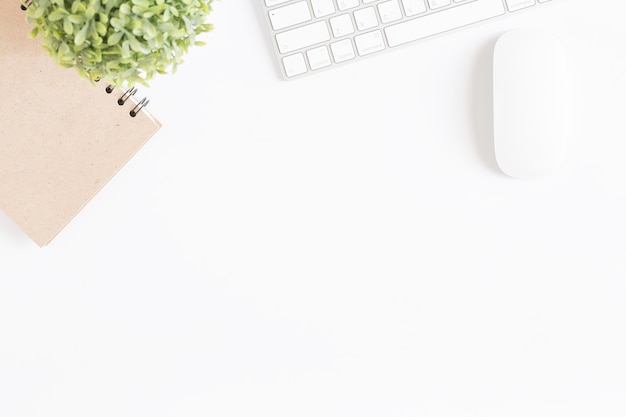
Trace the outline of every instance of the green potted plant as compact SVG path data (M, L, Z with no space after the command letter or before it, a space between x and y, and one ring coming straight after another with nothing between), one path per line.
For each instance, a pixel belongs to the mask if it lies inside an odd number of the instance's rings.
M140 84L146 85L157 74L174 72L191 46L202 44L197 38L199 34L210 31L212 27L207 21L213 0L33 0L27 2L27 19L35 26L29 35L33 37L41 36L44 47L59 65L76 68L81 76L93 81L104 79L117 86Z

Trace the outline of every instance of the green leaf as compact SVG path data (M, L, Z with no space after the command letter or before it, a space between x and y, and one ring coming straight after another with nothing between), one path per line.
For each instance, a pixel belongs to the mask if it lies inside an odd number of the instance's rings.
M69 14L65 9L58 9L49 14L47 17L51 22L57 21L62 19Z
M120 6L119 11L122 14L126 15L130 15L131 13L131 6L127 3L125 3Z
M133 4L146 9L149 7L150 7L150 2L147 0L132 0L132 2Z
M111 46L118 44L122 37L123 37L124 33L120 31L121 32L115 32L110 36L108 38L107 44Z
M63 20L63 26L64 30L67 35L72 35L74 31L74 27L73 25L68 18L67 18Z
M140 43L137 39L136 37L130 37L129 39L130 43L130 47L136 52L142 52L141 44Z
M96 22L95 26L97 33L101 36L106 36L107 30L107 26L101 22Z
M115 28L116 29L121 30L124 28L124 24L121 19L114 17L115 18L111 18L110 21L111 26Z
M85 21L84 17L80 15L72 14L67 17L67 18L71 23L76 24L83 24Z
M147 39L151 39L156 37L158 33L156 29L149 21L145 21L144 28L144 33L145 33L144 37Z
M79 46L83 44L85 42L89 28L89 23L86 23L76 36L74 41L75 45Z
M35 5L31 5L29 8L29 14L34 7L34 11L32 13L32 18L35 19L40 19L44 14L47 8Z
M159 31L164 32L169 32L175 29L175 26L171 23L162 23L158 25L158 27Z

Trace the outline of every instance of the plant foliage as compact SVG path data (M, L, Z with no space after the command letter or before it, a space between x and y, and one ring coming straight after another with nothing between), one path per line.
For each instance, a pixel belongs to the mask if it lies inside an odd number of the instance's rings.
M104 79L118 86L138 84L146 85L156 74L174 72L191 45L204 44L196 39L199 34L210 31L213 27L205 21L211 10L212 0L33 0L27 10L27 20L35 25L30 34L32 38L41 35L44 47L60 66L77 68L80 75L93 81Z

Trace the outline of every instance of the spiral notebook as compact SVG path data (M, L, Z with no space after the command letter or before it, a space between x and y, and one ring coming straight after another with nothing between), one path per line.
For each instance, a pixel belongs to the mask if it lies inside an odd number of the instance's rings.
M0 5L0 208L28 235L40 246L47 245L158 130L161 125L144 108L145 100L135 100L133 94L136 90L120 91L109 88L104 82L93 84L79 77L76 71L59 67L42 47L39 40L26 37L32 26L25 21L25 14L18 0L1 0ZM137 113L131 117L132 109Z

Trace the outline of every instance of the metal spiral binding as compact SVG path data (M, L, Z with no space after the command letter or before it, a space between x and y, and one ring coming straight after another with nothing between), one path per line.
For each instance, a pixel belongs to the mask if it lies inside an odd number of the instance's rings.
M119 98L117 102L120 106L124 105L127 100L137 92L137 88L133 87L129 90L128 90Z
M140 111L148 105L149 101L146 97L143 97L137 104L129 113L131 117L136 117L139 111Z
M21 5L21 9L25 11L25 9L26 11L31 4L32 4L32 0L25 0Z
M129 113L130 117L136 117L139 112L148 105L149 101L146 96L137 103ZM136 87L129 88L131 89L125 91L123 95L117 100L118 105L123 106L128 100L128 99L136 94L138 90ZM114 85L109 84L105 89L106 93L111 94L115 89ZM97 83L100 80L96 80Z

